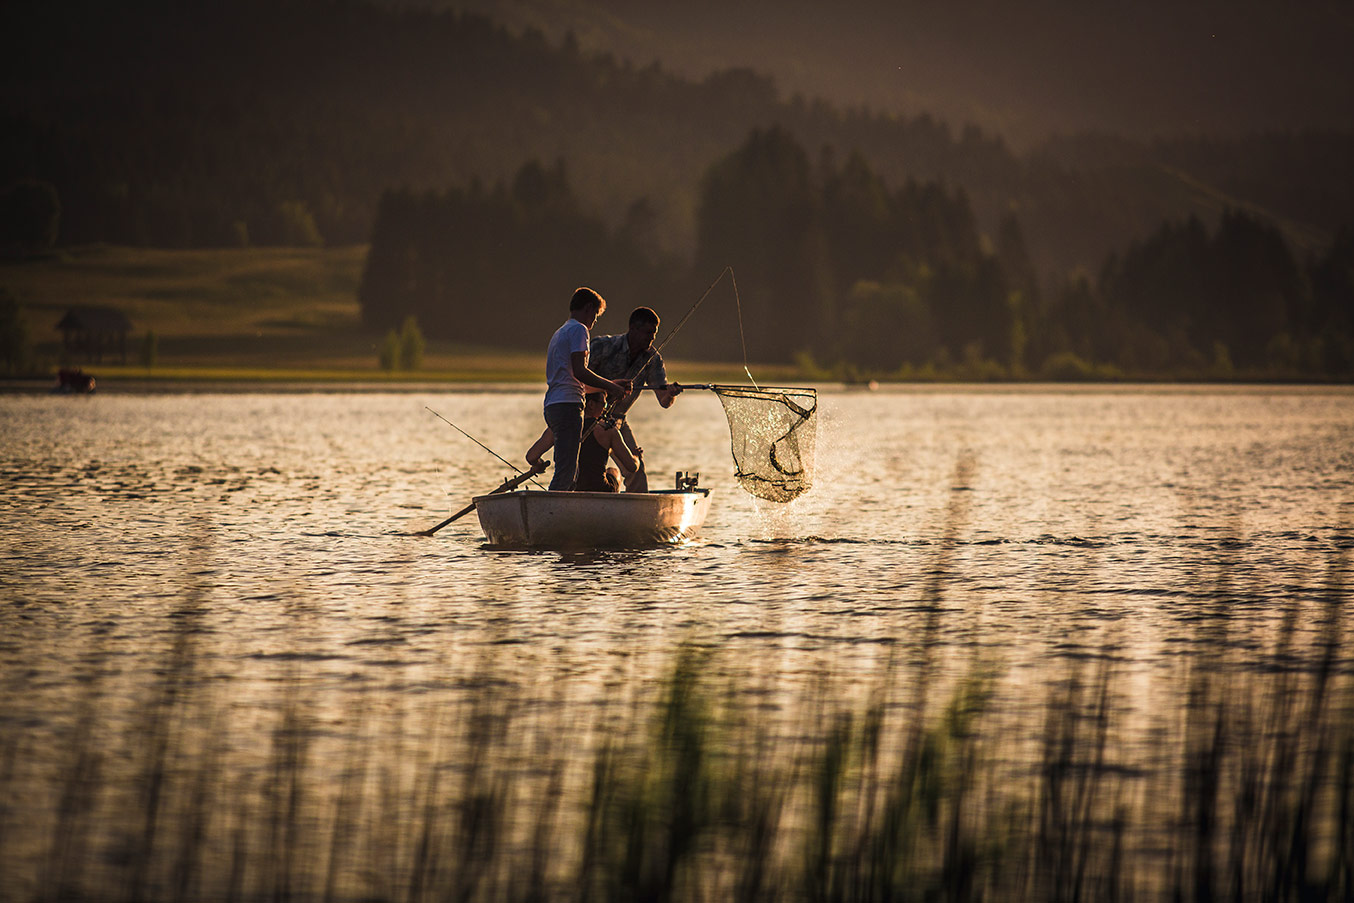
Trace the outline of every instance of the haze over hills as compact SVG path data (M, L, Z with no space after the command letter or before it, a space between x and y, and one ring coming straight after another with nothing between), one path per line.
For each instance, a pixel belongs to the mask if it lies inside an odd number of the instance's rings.
M1340 132L1226 136L1228 132L1278 123L1339 124L1353 117L1349 55L1328 50L1349 33L1350 16L1338 4L1285 4L1281 13L1247 1L1224 10L1210 3L1176 13L1151 0L1157 19L1122 11L1091 15L1044 0L1023 6L1018 19L1001 4L846 3L691 3L672 8L594 0L393 0L380 5L320 0L199 6L135 0L111 8L98 0L15 0L0 17L6 32L26 36L0 62L0 111L10 117L0 148L0 182L35 178L56 185L62 207L61 241L177 246L367 240L379 193L393 187L432 189L507 178L529 160L564 160L581 200L617 225L635 200L647 197L661 245L685 256L692 252L697 186L704 170L756 128L784 125L815 155L830 145L840 158L859 150L891 184L938 178L964 187L989 235L1004 211L1017 208L1040 273L1098 266L1105 255L1171 218L1244 206L1274 217L1303 254L1323 248L1354 209L1354 124ZM1020 153L1004 128L969 126L964 111L989 112L974 119L1074 130L1099 123L1151 123L1123 134L1072 135ZM1214 57L1191 56L1189 38L1208 19L1246 24ZM1206 117L1221 122L1222 137L1192 135L1157 144L1136 137ZM1267 35L1279 42L1263 68L1241 52ZM1192 96L1212 90L1226 102L1199 103ZM463 7L483 9L491 18L449 14ZM1129 41L1130 22L1155 26Z
M634 3L629 0L399 0L399 4L477 10L517 28L536 27L555 40L572 30L585 50L608 51L642 66L656 59L666 68L697 79L730 66L747 66L774 76L784 95L798 94L909 115L931 113L958 127L967 121L999 134L1017 148L1029 147L1054 134L1091 130L1117 133L1138 140L1185 135L1231 137L1262 130L1354 129L1354 5L1333 0L1276 3L1263 0L1140 0L1134 3L980 0L937 2L926 0L696 0L667 4Z
M1017 17L1002 6L849 3L821 9L805 2L685 5L681 14L600 1L495 3L492 17L445 4L363 0L236 0L228 4L17 0L0 10L0 33L24 36L0 57L0 246L102 243L181 248L371 244L362 296L364 324L380 330L411 314L451 338L468 297L493 314L605 273L630 295L683 296L727 264L737 266L771 357L805 352L827 361L864 362L863 340L883 334L914 336L912 351L886 342L867 363L885 373L906 365L942 373L1082 372L1100 363L1128 373L1353 373L1354 148L1345 60L1328 52L1349 24L1340 6L1301 4L1287 17L1250 3L1229 11L1087 14L1038 3ZM1211 57L1193 48L1201 26L1245 22L1244 34ZM861 96L870 88L903 93L920 105ZM1032 146L1013 147L1007 123L1019 123ZM478 331L503 336L506 324L492 319ZM512 286L512 273L544 281ZM777 336L780 324L810 324Z

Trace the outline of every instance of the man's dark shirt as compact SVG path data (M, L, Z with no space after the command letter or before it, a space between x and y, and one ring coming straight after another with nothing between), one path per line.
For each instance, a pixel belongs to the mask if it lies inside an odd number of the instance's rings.
M607 336L599 336L592 338L590 343L589 366L596 373L608 379L633 379L636 388L646 386L657 388L667 385L665 366L660 354L652 348L641 353L631 364L628 339L626 334ZM643 364L647 357L648 363Z

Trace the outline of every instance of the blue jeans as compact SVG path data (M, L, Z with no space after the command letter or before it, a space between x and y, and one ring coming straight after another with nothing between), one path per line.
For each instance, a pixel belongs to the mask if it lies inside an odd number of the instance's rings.
M544 409L545 420L554 437L554 473L549 486L552 491L570 491L574 485L582 436L583 414L583 403L548 404Z

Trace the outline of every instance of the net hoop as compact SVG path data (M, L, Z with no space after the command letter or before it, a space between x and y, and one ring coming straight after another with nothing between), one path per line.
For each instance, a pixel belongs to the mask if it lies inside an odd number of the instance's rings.
M720 399L730 426L731 449L736 467L736 477L744 490L757 497L776 502L789 502L811 488L816 427L817 392L814 388L728 385L709 385L709 389Z

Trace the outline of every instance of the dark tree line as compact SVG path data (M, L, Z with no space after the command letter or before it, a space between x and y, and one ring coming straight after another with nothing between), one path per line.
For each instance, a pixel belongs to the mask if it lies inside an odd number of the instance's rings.
M644 200L634 203L624 226L613 230L581 208L560 162L551 168L529 163L508 183L487 188L481 183L441 193L387 192L379 207L360 295L364 324L384 331L412 314L431 336L470 343L535 348L566 313L563 303L576 285L591 284L624 310L642 303L660 309L671 326L708 282L732 265L740 290L717 293L683 333L674 352L695 357L737 359L741 354L740 319L752 360L786 360L804 352L823 361L850 360L875 371L970 356L1011 365L1019 281L1033 271L1016 236L1009 261L985 250L965 192L931 181L892 189L855 153L839 166L829 150L815 163L788 132L774 128L754 131L742 146L710 167L702 184L699 249L693 269L656 255L646 237L649 217ZM618 317L603 328L624 328Z
M1064 368L1054 375L1073 375L1089 366L1106 365L1129 375L1300 377L1349 377L1354 374L1354 229L1345 226L1328 249L1305 264L1298 260L1275 225L1240 211L1227 211L1213 230L1196 218L1165 223L1149 237L1108 258L1094 284L1084 276L1062 285L1043 314L1035 353L1061 359Z
M649 197L650 240L688 258L696 250L701 179L708 164L754 129L780 123L808 147L854 148L892 185L939 182L963 191L982 230L996 235L1002 218L1016 203L1029 254L1040 274L1097 266L1106 253L1170 220L1210 210L1218 191L1328 234L1354 210L1354 135L1310 134L1140 145L1113 139L1058 142L1023 156L974 126L955 127L922 113L908 117L840 107L806 96L782 98L770 77L736 68L693 82L665 70L583 50L573 38L551 43L539 32L514 33L484 17L347 0L243 0L209 3L14 0L0 6L0 33L18 36L0 56L0 189L37 182L53 190L60 210L58 244L105 242L167 247L361 243L371 235L377 202L385 188L399 184L417 192L483 180L507 179L527 160L566 158L575 191L613 228L622 228L633 198Z
M562 161L549 168L532 161L521 168L510 182L486 187L481 182L443 192L387 191L380 201L359 293L363 324L372 331L392 329L412 315L429 336L470 345L537 349L568 315L568 301L575 287L587 284L617 301L608 324L623 332L627 309L641 304L662 307L675 282L672 266L644 251L648 218L643 200L635 203L626 226L612 231L601 219L584 211L570 185Z
M818 360L854 362L859 367L881 371L967 357L1012 363L1016 278L1033 271L1021 247L1012 249L1017 259L1005 261L983 249L977 221L965 190L936 181L912 181L892 189L857 152L839 164L830 147L815 162L792 135L780 128L754 131L743 145L710 167L701 186L697 270L716 271L721 263L731 264L744 287L741 296L746 320L754 325L748 340L751 355L774 359L805 351ZM737 338L727 325L719 335Z
M755 129L740 146L708 167L701 184L698 249L691 269L657 255L647 236L652 217L644 200L633 204L625 225L614 230L584 208L562 165L526 164L511 181L435 193L387 192L380 205L361 291L364 323L373 330L391 329L412 314L433 337L473 344L537 349L565 314L565 301L575 285L593 284L618 308L602 329L621 330L623 313L639 303L657 307L671 326L706 284L732 265L739 289L716 293L670 349L682 356L738 360L745 346L752 361L809 359L845 374L985 377L1121 375L1142 377L1341 376L1354 372L1354 241L1348 228L1322 256L1301 264L1275 226L1248 214L1228 211L1214 230L1196 218L1168 223L1103 264L1098 280L1066 279L1052 292L1042 293L1017 217L1005 215L993 236L984 236L964 189L933 180L892 186L857 152L840 161L830 147L814 159L788 130Z

